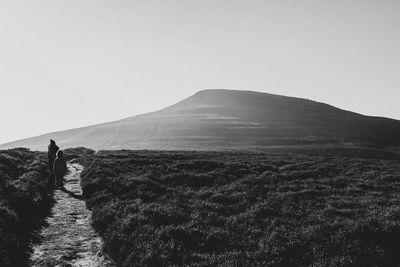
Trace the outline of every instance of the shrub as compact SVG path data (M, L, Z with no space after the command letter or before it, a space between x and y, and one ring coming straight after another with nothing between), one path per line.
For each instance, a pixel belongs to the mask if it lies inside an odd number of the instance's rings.
M34 236L34 232L39 228L47 214L49 214L52 202L51 188L48 179L46 157L44 153L34 152L21 148L16 149L0 151L0 266L27 266L28 262L30 249L28 244Z
M392 158L376 160L366 157L347 157L343 155L327 154L311 155L251 153L247 152L172 152L150 151L102 151L93 155L81 175L83 188L88 207L92 209L93 225L104 239L106 248L119 266L167 266L171 265L200 266L222 265L227 266L397 266L400 262L400 194L400 183L397 179L400 162Z

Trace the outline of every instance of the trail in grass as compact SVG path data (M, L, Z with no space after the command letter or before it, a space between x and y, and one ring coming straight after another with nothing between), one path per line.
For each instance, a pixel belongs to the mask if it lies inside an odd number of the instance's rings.
M102 240L93 229L90 224L91 212L86 208L85 203L81 199L82 192L80 184L80 173L83 166L75 164L68 164L69 173L65 178L65 191L56 190L54 194L56 202L52 210L52 215L47 220L47 225L40 234L40 242L33 245L33 252L31 256L31 266L114 266L102 253Z

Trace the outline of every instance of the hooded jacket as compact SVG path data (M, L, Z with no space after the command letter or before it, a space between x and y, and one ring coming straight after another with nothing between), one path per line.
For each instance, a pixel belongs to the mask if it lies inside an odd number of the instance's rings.
M57 152L59 149L59 148L56 144L54 140L50 140L50 143L48 147L48 158L50 159L54 159L56 156Z
M66 173L67 169L66 163L64 157L63 158L63 153L60 149L57 153L57 156L54 161L53 169L55 173L64 174Z

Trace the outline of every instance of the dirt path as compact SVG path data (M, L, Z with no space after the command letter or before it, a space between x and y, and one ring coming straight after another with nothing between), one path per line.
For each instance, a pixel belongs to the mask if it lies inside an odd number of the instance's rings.
M110 261L105 258L101 251L102 245L102 241L90 225L91 212L86 209L84 201L78 199L82 194L79 176L83 166L76 164L68 164L70 174L65 177L65 188L69 193L58 190L54 192L56 202L52 210L52 215L46 220L48 225L44 228L40 234L41 243L33 245L33 252L31 258L31 266L113 266Z

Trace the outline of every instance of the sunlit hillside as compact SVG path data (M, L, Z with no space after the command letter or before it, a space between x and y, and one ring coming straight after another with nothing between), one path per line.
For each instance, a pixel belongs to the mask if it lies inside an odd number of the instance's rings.
M204 90L176 104L159 111L108 123L53 133L10 143L0 146L6 148L21 146L39 150L46 150L49 138L54 139L61 147L72 147L83 146L95 149L160 149L165 150L180 149L189 150L244 149L264 148L269 146L312 145L342 144L349 145L378 145L391 146L400 145L400 121L384 118L370 117L339 109L329 105L309 100L248 91L218 90Z

